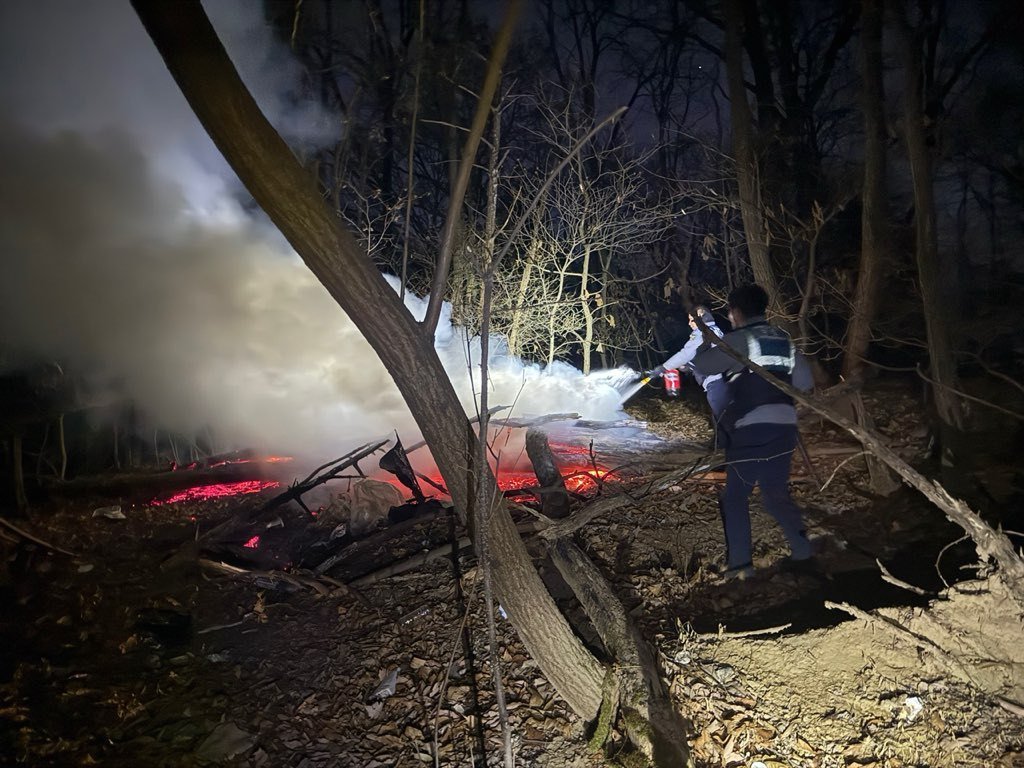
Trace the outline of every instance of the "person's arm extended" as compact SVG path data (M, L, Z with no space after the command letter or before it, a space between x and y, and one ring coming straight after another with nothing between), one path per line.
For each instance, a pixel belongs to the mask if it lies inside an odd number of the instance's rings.
M661 367L666 370L671 369L679 369L691 362L695 355L703 340L699 331L691 334L684 347L664 362Z

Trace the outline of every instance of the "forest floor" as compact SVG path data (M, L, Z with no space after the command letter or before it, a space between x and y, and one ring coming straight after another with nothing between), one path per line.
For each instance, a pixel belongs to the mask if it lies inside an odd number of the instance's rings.
M463 554L457 578L447 557L359 589L225 573L200 567L194 547L195 532L227 517L236 499L126 508L124 521L91 516L108 498L40 503L25 528L76 555L49 554L7 534L0 539L3 557L0 675L0 763L40 766L404 766L500 764L501 752L475 559ZM579 533L579 542L603 571L658 654L661 672L687 724L696 765L789 768L848 766L1024 766L1024 624L998 581L978 569L971 545L938 511L906 487L882 500L867 492L865 464L855 443L813 418L801 424L814 472L794 458L794 493L822 550L813 569L794 571L784 567L785 545L777 528L754 501L755 577L742 582L718 583L712 567L724 558L715 475L699 475L593 522ZM608 765L623 742L615 733L607 756L587 751L585 730L535 667L509 623L499 616L497 633L517 765L565 768ZM917 462L926 450L920 407L910 392L896 385L875 385L864 399L880 430L903 456ZM644 392L629 409L665 439L708 440L707 419L690 403L665 401ZM1019 506L1024 484L1020 468L1006 457L972 473L975 491L989 501L988 515ZM443 515L410 525L372 557L383 564L428 548L451 535ZM922 595L884 580L880 564L895 578L918 586ZM618 493L638 480L607 485L604 493Z

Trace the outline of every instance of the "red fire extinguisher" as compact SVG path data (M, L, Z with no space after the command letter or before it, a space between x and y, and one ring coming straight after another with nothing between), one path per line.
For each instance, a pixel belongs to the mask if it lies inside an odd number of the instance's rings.
M680 389L680 375L678 370L670 369L665 371L662 377L666 397L678 397Z

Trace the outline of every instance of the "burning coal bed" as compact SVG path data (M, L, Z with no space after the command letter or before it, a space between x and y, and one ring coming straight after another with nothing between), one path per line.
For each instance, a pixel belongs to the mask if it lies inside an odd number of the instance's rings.
M231 516L200 533L200 542L207 565L237 573L253 572L265 587L296 589L294 573L351 580L365 576L377 566L374 542L389 542L388 551L393 553L398 538L416 529L414 549L445 547L451 540L450 514L443 503L448 499L440 476L414 472L401 451L402 470L389 465L390 472L364 473L358 466L359 459L371 459L372 450L364 450L327 464L304 479L288 482L280 471L290 458L240 455L172 468L182 481L175 491L153 499L148 506L195 505L213 501L227 502ZM591 452L578 446L552 444L567 491L576 496L596 496L603 483L616 481L616 474L595 460ZM498 485L507 498L521 504L540 505L539 481L529 469L502 469L497 472ZM326 481L344 481L344 490L327 489ZM194 510L191 516L202 527L206 524ZM230 479L215 476L227 472L234 473ZM187 485L187 478L194 475L197 482ZM378 451L383 444L368 447Z
M195 503L224 498L245 496L283 487L283 481L271 479L253 479L230 482L203 482L168 495L152 499L148 506L162 506L181 503ZM609 481L613 480L607 469L591 463L587 465L562 467L562 474L567 490L571 493L586 494L594 491L607 476ZM508 497L520 502L540 501L532 490L538 486L536 475L529 471L505 470L498 473L497 481L499 488ZM282 463L291 461L292 457L270 457L262 459L248 459L236 462L223 461L207 467L224 466L231 464L264 462L269 463ZM388 477L384 480L401 491L404 487L395 479ZM435 487L442 485L442 478L438 475L429 479ZM197 463L172 470L185 472L197 468Z

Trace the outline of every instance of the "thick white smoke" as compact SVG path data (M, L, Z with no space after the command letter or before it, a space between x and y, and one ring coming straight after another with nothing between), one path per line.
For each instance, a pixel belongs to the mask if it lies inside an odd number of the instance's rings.
M0 6L0 280L0 348L10 365L32 358L54 360L89 373L134 398L150 424L185 433L207 427L234 445L325 458L396 428L409 443L416 431L392 380L351 323L276 232L236 203L237 182L194 119L127 2L66 3L59 0L9 0ZM218 1L205 3L231 54L246 52L239 66L268 116L293 142L322 139L331 119L316 110L287 110L281 94L295 73L285 51L277 48L258 18L259 3ZM491 355L491 404L515 405L514 415L575 411L590 419L614 418L620 409L613 374L585 377L567 366L545 371L501 355ZM439 352L469 412L474 411L465 340L457 328L439 336ZM422 315L422 301L410 296L407 305Z

